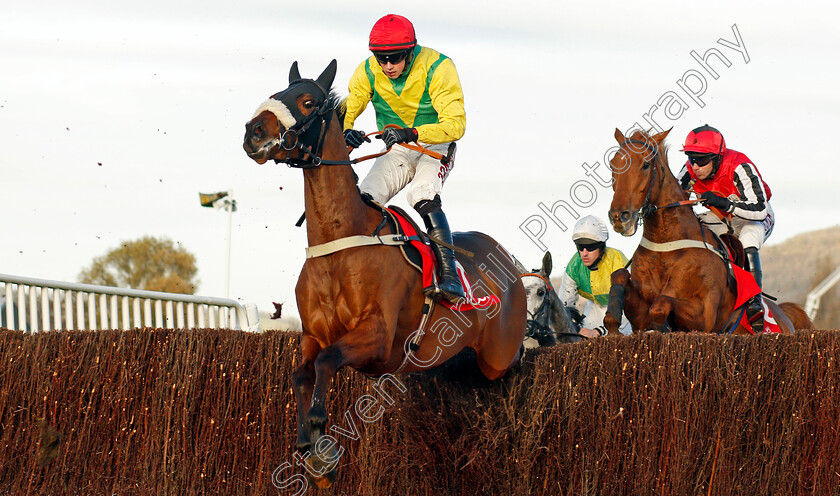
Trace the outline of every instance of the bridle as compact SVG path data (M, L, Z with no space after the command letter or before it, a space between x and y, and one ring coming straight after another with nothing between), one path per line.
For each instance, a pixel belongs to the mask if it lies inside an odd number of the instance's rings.
M325 161L319 156L323 145L325 134L334 115L334 108L326 105L329 100L327 91L316 81L309 79L300 79L292 82L287 89L273 96L272 99L282 101L282 97L290 90L299 84L310 83L316 87L322 94L323 98L310 114L306 116L287 129L283 125L278 117L278 127L284 130L276 140L275 144L287 151L300 150L301 156L295 158L275 159L275 163L284 162L290 167L305 169L316 168L323 164L328 165L333 164L329 161ZM317 139L310 131L317 129ZM316 129L312 127L315 122L320 122Z
M538 273L534 272L520 274L520 278L529 277L536 277L542 280L546 286L546 294L541 304L534 312L526 311L529 317L526 322L526 337L531 337L539 340L540 337L557 336L573 336L581 338L586 338L578 333L562 332L553 331L548 324L544 324L540 321L548 322L549 300L552 298L550 293L555 291L549 279Z
M647 141L628 139L623 142L621 146L623 147L628 144L639 145L644 146L647 151L651 153L650 159L645 161L644 166L651 166L652 168L645 198L643 203L638 212L639 217L643 219L653 213L659 208L665 208L651 205L650 200L656 176L657 168L656 159L658 155L658 147L653 146ZM662 178L660 178L660 187L664 177L664 173Z
M377 153L348 160L323 160L320 155L326 132L335 113L335 108L325 105L329 100L328 94L316 81L309 79L300 79L292 82L287 89L273 96L272 99L280 101L288 106L281 98L290 90L301 83L312 83L319 89L324 96L324 100L319 103L311 113L299 121L293 126L287 129L277 117L278 127L285 130L265 146L278 146L287 151L300 150L300 156L294 158L274 159L275 163L285 162L289 167L304 169L310 169L317 168L323 165L354 165L363 161L379 157L387 153L390 149ZM397 143L401 146L432 157L438 160L444 165L449 165L455 152L454 141L449 148L447 154L442 154L413 143ZM307 135L312 125L318 120L319 124L316 141L313 132ZM365 136L378 135L382 132L376 131ZM386 128L390 127L399 128L397 125L389 124Z

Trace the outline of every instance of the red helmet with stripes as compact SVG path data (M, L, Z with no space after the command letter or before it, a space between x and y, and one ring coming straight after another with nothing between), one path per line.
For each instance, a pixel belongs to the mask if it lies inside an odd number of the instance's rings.
M721 155L726 149L725 139L717 129L706 124L691 131L686 138L682 151L686 153L707 154Z
M392 52L414 48L417 44L414 28L411 22L406 18L402 16L393 14L388 14L377 21L372 28L369 39L369 49L373 51Z

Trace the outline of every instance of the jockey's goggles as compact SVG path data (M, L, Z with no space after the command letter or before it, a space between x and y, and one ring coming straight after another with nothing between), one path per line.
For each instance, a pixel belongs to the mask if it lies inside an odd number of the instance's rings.
M603 247L603 243L597 242L595 243L575 243L576 247L579 252L583 252L585 250L591 253L598 249L600 249Z
M380 64L396 64L403 60L407 57L410 50L402 50L395 52L373 52L374 56Z
M713 154L701 154L697 155L691 154L693 155L688 155L688 159L691 164L696 166L701 167L705 166L712 161L712 159L717 155Z

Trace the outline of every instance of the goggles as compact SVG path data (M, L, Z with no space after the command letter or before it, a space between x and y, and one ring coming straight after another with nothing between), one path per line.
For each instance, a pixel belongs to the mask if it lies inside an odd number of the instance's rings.
M409 52L408 50L402 50L397 52L373 52L374 56L380 64L396 64L400 62L406 58Z
M586 243L588 244L580 243L575 243L576 247L579 252L583 252L585 250L591 253L598 249L602 248L603 243Z
M700 167L706 166L708 164L715 158L715 154L704 154L702 155L689 155L688 159L691 164Z

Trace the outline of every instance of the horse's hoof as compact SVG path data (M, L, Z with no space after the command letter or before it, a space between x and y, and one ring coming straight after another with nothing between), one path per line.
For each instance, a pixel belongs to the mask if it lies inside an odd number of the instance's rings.
M307 466L306 474L309 480L314 486L320 490L327 489L333 485L336 479L337 472L334 467L322 475L313 475L322 472L323 468L320 464L313 464L313 458L308 458L305 462Z
M317 489L322 490L330 488L333 484L336 478L336 471L335 470L328 472L324 477L311 478L311 482Z

